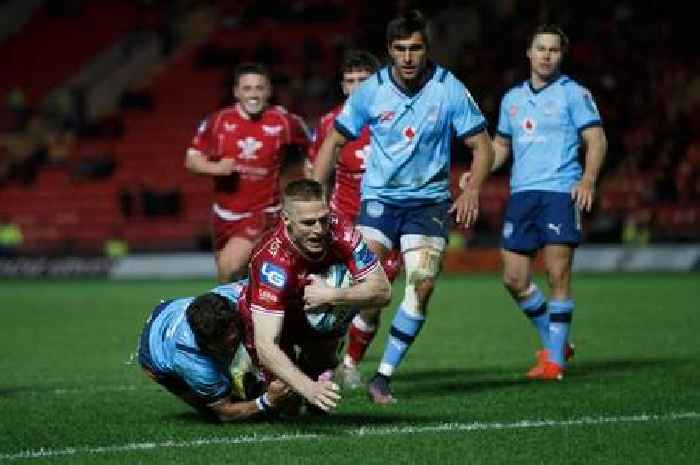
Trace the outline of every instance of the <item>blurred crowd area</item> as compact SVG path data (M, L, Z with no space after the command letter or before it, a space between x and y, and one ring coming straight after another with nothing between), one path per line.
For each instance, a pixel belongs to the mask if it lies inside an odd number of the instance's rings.
M651 242L696 242L700 236L700 56L694 50L692 19L682 9L659 4L625 1L395 1L379 2L366 0L172 1L157 0L107 1L113 10L94 13L94 2L40 0L22 28L2 34L0 45L4 63L17 63L0 81L4 101L0 113L0 197L5 189L41 190L43 169L65 170L71 182L112 182L119 194L112 197L125 222L129 221L124 193L138 188L142 199L153 179L119 177L120 167L130 164L127 141L135 124L134 112L166 121L162 102L169 97L158 77L182 75L174 70L184 61L198 81L183 85L177 92L199 92L203 82L212 98L199 106L182 104L180 118L188 130L179 146L167 147L173 170L182 170L181 158L201 116L231 102L231 72L240 61L263 61L272 70L276 102L303 117L312 128L320 116L340 101L338 66L346 50L361 47L386 60L385 26L397 13L419 7L431 20L431 53L436 61L452 70L471 91L488 120L492 135L496 128L500 98L510 86L528 77L527 42L533 27L544 22L560 24L572 42L562 70L591 90L601 113L609 143L608 157L598 186L596 208L586 219L586 241L645 245ZM85 20L89 14L99 15L91 22L95 39L63 50L55 63L27 59L35 47L46 46L46 42L31 38L63 22ZM476 230L464 237L469 243L493 245L498 241L502 211L506 201L508 166L495 173L484 189L484 214ZM59 73L61 65L77 53L96 54L99 39L105 44L99 50L112 48L112 55ZM456 172L463 171L469 160L461 150L454 153ZM156 188L188 197L180 185L156 183ZM0 206L4 223L12 222L13 210ZM29 3L2 0L0 8ZM57 29L56 45L65 39ZM106 32L108 22L114 30L111 37ZM110 227L112 236L122 228ZM23 73L22 66L35 68Z

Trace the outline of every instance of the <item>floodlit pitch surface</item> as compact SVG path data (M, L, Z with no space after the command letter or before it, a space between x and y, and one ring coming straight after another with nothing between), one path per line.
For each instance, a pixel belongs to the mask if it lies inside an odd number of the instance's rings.
M578 352L563 382L531 383L522 376L532 363L537 340L534 331L509 299L495 275L443 275L431 304L429 321L393 381L399 404L380 407L369 403L363 390L346 393L339 410L327 417L305 417L292 421L220 425L203 422L184 405L146 379L134 364L127 364L146 316L159 299L201 293L214 285L204 281L4 281L0 289L0 463L216 464L226 463L293 464L428 464L516 463L619 464L700 463L700 274L586 274L575 276L576 304L573 337ZM377 367L393 305L362 369L365 378ZM396 285L395 302L401 297L401 287Z

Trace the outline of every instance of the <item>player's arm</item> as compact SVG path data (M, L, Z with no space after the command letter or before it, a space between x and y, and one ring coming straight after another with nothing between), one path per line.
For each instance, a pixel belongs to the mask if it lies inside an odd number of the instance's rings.
M333 127L319 148L313 169L313 178L321 183L325 185L328 181L335 166L340 149L347 143L348 139Z
M511 144L510 139L497 133L492 142L494 153L494 161L491 169L491 173L496 172L500 167L504 165L506 161L511 155ZM471 171L466 171L461 175L459 182L459 189L465 189L471 176Z
M222 158L218 160L211 160L203 153L199 150L194 148L189 148L186 153L185 164L185 168L193 174L209 176L228 176L234 172L235 163L232 158Z
M581 181L574 186L572 193L572 198L580 210L590 211L592 207L595 185L607 151L607 140L602 126L593 126L585 129L581 133L585 149L585 168Z
M312 404L326 411L335 408L340 397L337 385L329 381L323 380L314 381L299 370L279 346L278 342L282 328L284 316L258 311L253 311L253 317L254 335L255 343L260 361L264 366L306 399Z
M493 164L491 168L491 172L497 171L507 161L511 154L511 143L510 139L497 133L493 139L492 145L494 152L494 159Z
M464 138L464 143L468 149L472 152L472 163L470 169L470 175L461 193L449 211L456 213L456 222L459 224L463 223L466 228L470 227L477 221L479 210L479 197L481 186L491 171L494 161L494 149L492 145L491 140L486 130L483 130L473 135Z
M391 298L391 285L382 267L377 265L366 277L359 282L347 288L339 288L328 286L324 280L317 276L310 274L311 283L304 288L305 309L317 308L326 305L349 305L363 307L381 308L388 304Z
M268 415L274 413L278 405L289 393L289 388L282 382L276 380L271 383L266 392L254 400L244 401L238 401L229 397L208 405L209 408L216 414L220 421L225 422L232 422L244 420L257 415Z

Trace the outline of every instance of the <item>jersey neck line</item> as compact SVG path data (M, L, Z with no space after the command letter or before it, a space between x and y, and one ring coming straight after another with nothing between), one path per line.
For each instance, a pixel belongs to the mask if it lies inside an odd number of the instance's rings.
M527 82L529 88L534 95L536 95L540 93L544 90L546 89L556 82L560 80L563 75L559 73L550 80L543 86L536 90L532 84L532 78L528 79Z
M424 81L413 91L401 85L394 77L393 72L394 66L392 65L387 67L387 73L390 80L399 91L407 97L411 98L415 96L426 86L428 82L432 80L437 70L437 65L433 62L429 60L426 65L426 73Z

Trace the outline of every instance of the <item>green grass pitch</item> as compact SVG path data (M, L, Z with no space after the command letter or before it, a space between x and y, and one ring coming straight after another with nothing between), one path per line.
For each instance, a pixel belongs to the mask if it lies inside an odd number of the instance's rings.
M381 407L370 404L363 391L346 392L338 410L328 417L304 417L293 421L219 425L202 422L189 408L145 378L135 364L127 364L146 316L159 299L198 294L214 286L208 281L5 281L0 284L0 463L155 464L433 464L531 464L550 463L583 464L700 464L700 274L578 274L574 279L576 306L572 338L578 351L563 382L529 383L522 376L533 362L536 333L508 298L496 275L442 275L431 304L428 322L395 377L393 385L399 404ZM403 291L398 282L393 305L384 316L382 329L362 367L365 378L376 368L394 306ZM543 276L537 277L544 290Z

